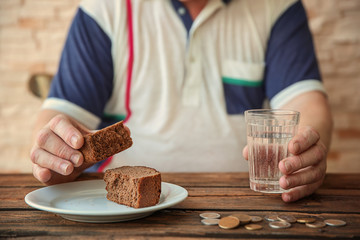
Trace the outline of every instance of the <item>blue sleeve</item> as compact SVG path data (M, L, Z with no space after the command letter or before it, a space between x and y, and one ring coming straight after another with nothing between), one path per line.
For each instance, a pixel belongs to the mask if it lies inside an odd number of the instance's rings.
M321 78L315 53L311 33L309 29L306 13L301 1L298 1L288 8L278 19L273 26L268 45L265 59L266 63L265 76L265 88L266 96L270 99L274 97L279 92L293 84L308 79L321 81Z
M49 97L63 99L71 102L101 118L103 114L104 107L111 95L113 86L113 64L111 52L111 41L109 37L93 19L80 8L77 12L72 22L62 54L58 71L54 77L50 91Z

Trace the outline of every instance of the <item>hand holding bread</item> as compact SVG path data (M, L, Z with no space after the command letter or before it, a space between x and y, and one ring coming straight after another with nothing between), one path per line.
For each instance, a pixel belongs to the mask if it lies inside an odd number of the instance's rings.
M98 134L92 133L85 127L76 121L62 114L55 114L51 111L52 117L48 117L49 121L44 125L40 129L35 137L33 146L31 150L30 157L33 164L33 174L39 181L49 185L65 182L73 181L81 172L95 163L104 159L90 159L88 153L92 151L88 144L84 144L87 139L97 138ZM120 128L122 136L117 136L124 139L129 143L130 136L130 132L128 128L120 123L117 128ZM128 143L125 149L123 145L122 147L116 146L111 150L124 150L132 145ZM106 136L112 136L116 138L115 133L110 133ZM85 154L87 161L85 161L82 150ZM102 130L97 132L103 132Z

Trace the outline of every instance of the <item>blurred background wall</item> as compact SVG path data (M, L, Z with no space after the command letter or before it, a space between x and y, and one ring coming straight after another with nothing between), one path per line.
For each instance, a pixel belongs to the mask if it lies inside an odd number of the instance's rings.
M28 86L29 80L33 74L42 73L55 74L61 51L71 20L75 13L79 0L0 0L0 172L31 172L29 153L31 145L31 136L36 114L39 110L42 101L30 93ZM304 0L303 2L308 13L310 27L313 33L315 45L325 86L328 92L335 123L335 129L328 159L328 172L355 172L360 173L360 31L360 0Z

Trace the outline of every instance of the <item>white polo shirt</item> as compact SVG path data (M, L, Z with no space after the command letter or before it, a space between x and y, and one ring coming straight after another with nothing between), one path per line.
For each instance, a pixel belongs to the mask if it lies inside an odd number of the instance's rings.
M73 117L92 129L97 129L124 119L131 132L134 144L131 148L116 155L106 168L124 165L145 165L163 171L208 171L248 171L247 163L242 156L242 150L246 143L246 132L243 114L246 109L262 108L264 101L269 100L271 108L278 108L299 94L309 91L324 91L319 72L304 8L298 1L244 0L234 0L230 1L210 0L194 22L184 5L176 0L101 0L88 0L82 2L71 26L61 59L58 72L54 78L50 94L42 107L60 111Z

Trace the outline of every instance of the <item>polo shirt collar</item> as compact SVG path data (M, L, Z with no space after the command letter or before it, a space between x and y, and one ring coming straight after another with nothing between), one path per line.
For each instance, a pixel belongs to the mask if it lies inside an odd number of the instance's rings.
M171 2L173 6L175 11L182 21L186 29L188 34L189 34L193 21L188 10L186 9L185 5L181 2L177 0L171 0ZM223 4L227 4L231 2L231 0L222 0ZM212 0L208 0L210 1Z

